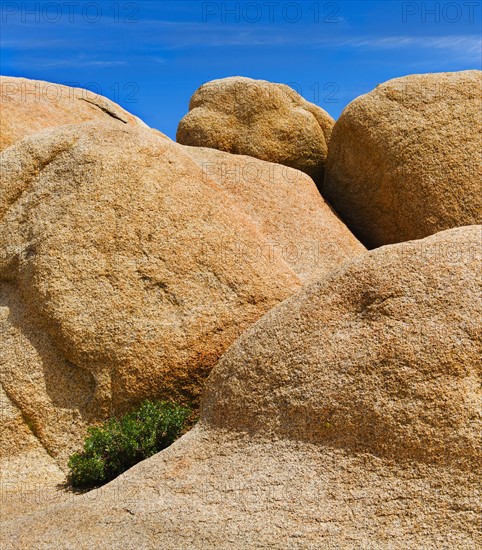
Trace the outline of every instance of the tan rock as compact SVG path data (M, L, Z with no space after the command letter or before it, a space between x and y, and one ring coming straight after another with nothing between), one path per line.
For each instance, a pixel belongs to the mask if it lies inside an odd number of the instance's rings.
M225 355L211 376L205 398L203 417L205 422L218 428L255 432L369 453L395 460L415 460L470 470L482 461L480 438L482 426L482 365L480 361L482 343L480 322L482 310L480 269L482 237L481 226L470 226L443 232L426 239L385 247L354 260L320 281L311 285L270 312L236 342Z
M356 236L369 248L428 236L442 230L481 222L482 166L480 151L482 135L482 72L474 70L451 73L412 75L388 81L371 92L356 99L345 109L334 127L328 155L325 181L321 191Z
M9 478L14 470L17 480L26 481L23 477L23 468L19 468L17 463L16 468L10 468L6 466L15 457L19 455L27 455L28 460L40 458L48 466L49 474L52 467L55 471L59 471L57 466L54 461L46 452L30 429L18 408L10 399L4 390L3 386L0 385L0 412L1 416L0 431L0 438L2 442L0 449L0 459L2 466L0 473L2 482ZM39 467L36 472L39 479L43 473Z
M169 449L141 463L101 489L38 513L5 522L2 526L6 548L47 547L61 543L68 548L80 548L180 548L476 548L481 546L480 519L482 507L479 467L481 460L480 434L482 425L481 402L480 268L482 235L480 226L455 229L422 240L382 248L362 256L280 304L247 330L223 357L209 377L200 423Z
M0 199L0 296L3 309L0 332L3 351L1 382L32 426L41 443L62 463L82 439L86 424L124 409L148 396L197 403L204 379L219 357L245 328L299 288L302 282L278 254L268 256L264 236L219 185L203 176L201 168L176 144L157 133L113 121L67 126L36 134L2 152L2 195Z
M319 107L307 101L287 85L241 77L230 77L209 82L200 87L191 98L188 114L182 119L178 127L176 140L181 144L213 148L232 153L246 155L296 168L308 174L318 183L322 182L327 151L327 145L334 122L331 116Z
M305 282L317 279L366 250L339 219L319 193L312 179L302 172L279 164L265 162L248 156L231 154L208 148L184 146L185 152L192 156L201 167L206 178L212 178L231 194L238 207L252 219L260 231L266 238L271 255L275 250L286 261L297 275Z
M1 113L0 136L0 151L29 135L47 128L96 120L109 120L114 119L126 124L141 126L146 126L141 120L124 110L119 105L100 95L81 88L74 88L48 82L14 77L0 76L0 99Z
M65 482L65 476L54 459L50 456L27 424L21 412L11 401L0 384L0 463L1 511L0 515L2 520L30 512L35 508L58 502L59 494L56 485Z

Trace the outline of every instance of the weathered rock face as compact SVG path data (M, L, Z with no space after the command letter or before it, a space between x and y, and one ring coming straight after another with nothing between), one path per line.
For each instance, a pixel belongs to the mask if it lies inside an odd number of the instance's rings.
M482 427L482 363L482 336L479 323L482 316L480 266L482 247L482 226L470 226L443 232L426 239L380 249L351 262L320 282L312 284L270 312L236 342L225 355L210 378L204 406L204 421L215 427L273 435L371 453L399 460L418 460L469 469L482 461L480 438Z
M239 208L249 216L266 239L270 255L276 251L301 279L306 282L318 279L366 250L339 219L320 195L312 179L300 171L278 164L270 163L242 155L234 155L213 149L185 146L184 151L194 158L201 167L206 178L212 178L217 182L231 195Z
M180 122L177 132L177 140L180 144L213 148L232 153L245 155L295 168L307 173L318 183L322 182L327 151L327 146L334 121L331 116L322 109L306 100L288 86L264 81L241 77L230 77L209 82L200 87L191 98L189 112Z
M60 536L66 546L77 548L99 547L158 548L161 538L165 547L320 548L434 548L449 543L455 549L481 546L480 521L482 507L478 469L481 459L481 335L475 323L481 318L479 265L481 260L482 227L461 227L419 241L381 248L349 263L320 282L314 283L273 309L239 338L216 366L208 380L200 424L170 448L129 470L104 488L44 512L3 523L3 535L20 547L53 546Z
M334 207L351 230L369 248L428 236L442 230L481 222L482 166L480 151L482 131L482 71L474 71L451 73L413 75L388 81L371 92L356 99L344 110L334 128L330 144L322 193Z
M111 119L119 120L124 123L139 126L146 126L142 121L105 97L99 95L84 89L70 87L43 81L32 80L23 78L0 76L0 98L1 114L0 137L0 151L29 135L38 132L47 128L96 120L107 121Z
M2 195L0 199L0 266L2 321L2 384L13 401L17 404L46 448L61 459L68 455L82 437L85 423L122 410L147 396L197 402L206 375L224 351L244 329L300 287L300 280L279 255L255 254L260 248L265 251L264 236L219 185L203 176L202 170L178 145L152 131L114 122L67 126L31 136L2 152ZM241 242L246 254L236 253Z
M44 487L51 487L51 494L55 494L55 485L63 482L65 478L64 474L55 461L47 452L26 423L22 413L8 397L0 384L0 460L1 508L1 517L3 521L9 517L31 512L33 503L43 504L44 496L46 492ZM3 363L3 355L0 350L0 359ZM0 306L0 316L3 312Z

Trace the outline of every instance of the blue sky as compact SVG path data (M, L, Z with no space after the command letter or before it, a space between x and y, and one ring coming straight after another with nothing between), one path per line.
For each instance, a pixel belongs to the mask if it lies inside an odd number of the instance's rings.
M85 87L109 97L171 137L175 137L177 124L187 111L190 96L202 83L217 78L238 75L290 84L307 99L318 104L336 118L350 101L388 79L413 73L454 71L481 67L481 1L336 1L261 1L257 2L149 1L13 1L1 0L0 73Z

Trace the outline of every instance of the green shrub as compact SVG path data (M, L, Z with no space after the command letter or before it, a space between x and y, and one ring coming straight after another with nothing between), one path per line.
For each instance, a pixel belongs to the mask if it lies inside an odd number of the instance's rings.
M102 485L116 477L137 463L164 449L174 442L183 432L188 425L188 420L192 413L188 408L167 402L153 401L144 401L139 408L128 413L120 418L113 418L106 421L99 427L90 427L84 445L84 450L72 455L68 463L70 469L69 482L74 488L89 488Z

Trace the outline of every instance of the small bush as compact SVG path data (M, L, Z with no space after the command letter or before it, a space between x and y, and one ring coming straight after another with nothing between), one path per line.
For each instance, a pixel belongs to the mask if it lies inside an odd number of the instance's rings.
M72 455L68 463L70 469L69 482L74 488L90 488L102 485L113 479L137 463L164 449L174 442L183 432L192 413L188 408L167 402L151 401L144 401L139 407L120 418L113 418L106 421L99 427L90 427L84 445L84 450Z

